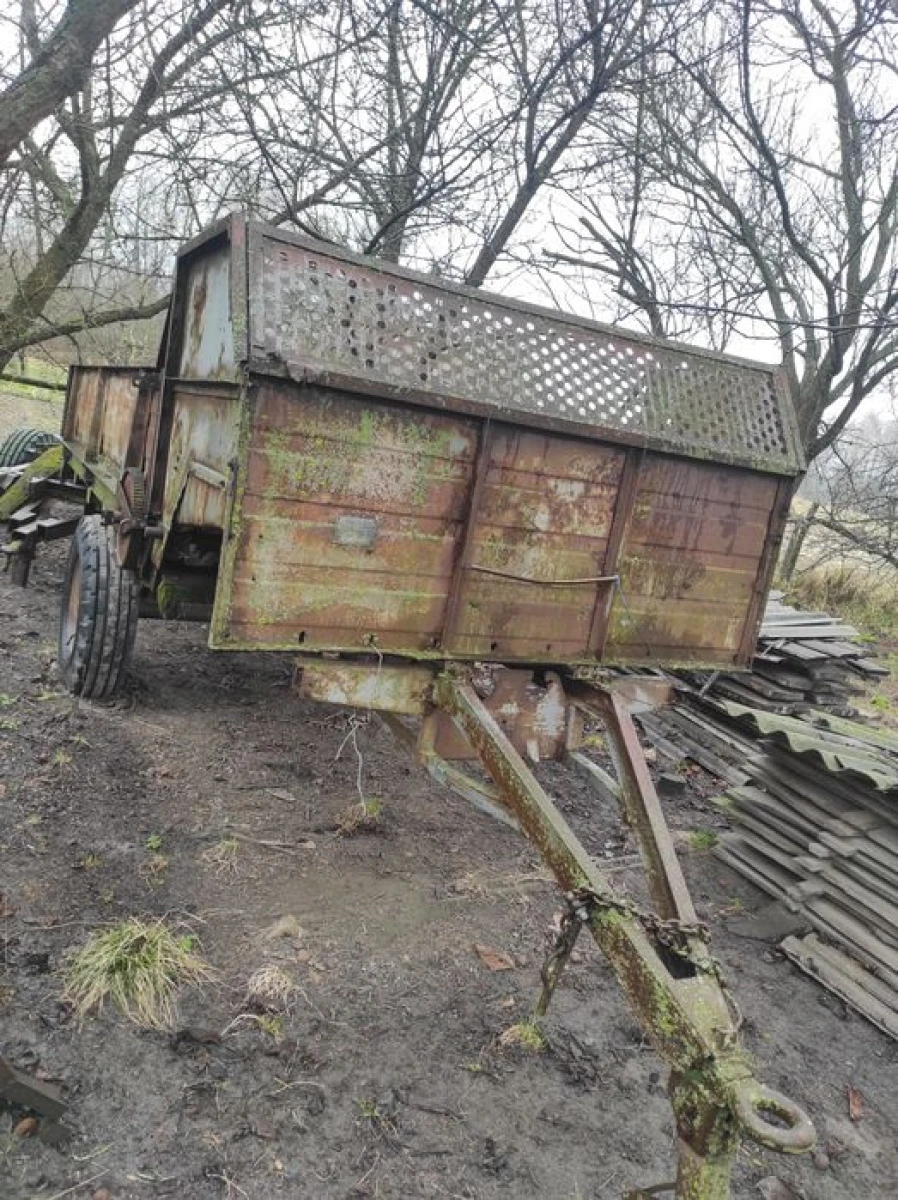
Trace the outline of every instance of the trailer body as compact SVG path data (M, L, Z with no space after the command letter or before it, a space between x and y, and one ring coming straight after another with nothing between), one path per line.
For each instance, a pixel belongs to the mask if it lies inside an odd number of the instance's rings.
M734 668L749 663L794 480L803 467L792 411L774 369L646 338L384 265L275 229L231 218L181 250L164 344L155 371L73 367L63 427L66 454L109 506L127 470L142 475L143 518L162 529L140 564L143 588L162 593L162 611L178 611L178 595L203 595L198 576L207 578L212 648L354 653L370 650L420 660L585 664L651 663Z

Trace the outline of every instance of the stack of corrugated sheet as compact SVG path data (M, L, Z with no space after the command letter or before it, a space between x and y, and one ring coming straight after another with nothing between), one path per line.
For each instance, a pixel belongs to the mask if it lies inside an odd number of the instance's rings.
M661 769L689 758L726 782L728 790L715 801L734 829L721 835L716 852L723 861L783 904L773 927L786 925L804 936L788 936L781 947L796 963L889 1034L898 1038L898 736L821 711L802 719L683 691L675 704L636 717L656 750Z
M734 829L722 834L716 851L720 858L779 902L764 928L792 931L781 946L793 961L889 1034L898 1038L898 735L846 718L854 714L847 700L864 678L889 674L864 650L852 628L828 614L799 612L774 595L767 607L752 673L681 676L675 704L636 716L656 752L661 771L690 759L724 782L729 790L716 800Z
M864 646L856 640L857 630L826 612L806 612L784 604L779 593L773 593L767 603L751 674L719 674L710 685L717 696L774 712L796 715L819 707L843 716L855 715L850 701L870 678L887 674L887 670L870 657Z
M790 958L884 1030L898 1039L898 736L827 714L816 713L817 724L724 702L720 715L763 738L758 752L743 762L748 782L731 787L719 802L738 828L722 837L717 852L720 858L765 891L784 902L801 927L814 931L803 937L789 936L782 947Z

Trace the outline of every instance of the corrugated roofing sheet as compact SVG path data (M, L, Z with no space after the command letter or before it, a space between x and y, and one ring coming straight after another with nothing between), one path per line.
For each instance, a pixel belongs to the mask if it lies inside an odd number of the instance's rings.
M796 754L806 756L835 774L856 779L880 792L898 795L898 739L887 733L822 713L815 716L822 724L816 725L806 720L763 711L731 702L723 702L722 706L731 717L753 726L759 733Z

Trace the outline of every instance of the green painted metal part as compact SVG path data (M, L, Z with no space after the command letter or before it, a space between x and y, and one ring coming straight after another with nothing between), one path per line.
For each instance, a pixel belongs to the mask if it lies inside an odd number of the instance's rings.
M0 521L7 521L16 510L28 503L30 486L35 479L58 475L63 463L63 445L57 444L50 447L27 465L10 486L0 497Z

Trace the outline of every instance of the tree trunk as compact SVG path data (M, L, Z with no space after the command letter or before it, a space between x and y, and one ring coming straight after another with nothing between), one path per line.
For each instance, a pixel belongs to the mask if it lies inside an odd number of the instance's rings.
M819 502L814 502L810 506L806 514L795 522L790 536L781 556L778 574L779 580L784 586L790 582L794 574L807 535L814 523L819 506Z
M62 19L41 47L33 62L0 95L0 164L4 163L17 144L44 118L50 115L64 100L82 87L89 74L94 53L125 13L137 6L138 0L71 0Z

